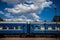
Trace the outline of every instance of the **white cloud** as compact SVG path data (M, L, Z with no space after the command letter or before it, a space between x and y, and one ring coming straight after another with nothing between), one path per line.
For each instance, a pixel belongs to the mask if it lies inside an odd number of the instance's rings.
M35 19L39 19L40 17L35 13L31 13L31 16Z
M14 5L14 8L5 8L5 10L7 10L9 13L11 13L15 15L15 14L20 16L18 16L20 18L22 15L25 15L22 18L25 18L28 19L27 14L29 17L33 18L34 21L36 19L39 20L40 18L37 14L39 14L40 15L41 12L45 7L50 7L50 5L53 3L51 1L48 1L48 2L46 0L29 0L28 2L27 0L1 0L10 4L15 4L16 3L16 5ZM28 4L26 4L24 2L27 1ZM30 3L33 3L33 4L30 4ZM28 4L30 4L29 6ZM18 3L20 3L18 4Z
M7 12L15 13L19 13L21 11L13 8L5 8L5 10L9 11Z
M47 0L1 0L1 1L9 3L7 4L12 4L23 3L26 1L30 3L32 2L37 3L42 3L46 1Z
M14 8L5 8L5 10L9 11L7 12L16 13L14 14L19 13L17 14L22 13L30 12L32 10L33 11L37 9L38 7L32 4L33 5L30 5L26 4L26 5L21 4L16 5ZM28 6L25 6L27 5L29 5Z
M18 18L23 19L28 19L23 15L22 15Z
M20 19L3 19L6 21L15 21L20 22L18 21L22 22L26 21L24 22L29 21L34 21L30 19L23 20L25 19L22 19L18 18Z
M14 5L18 3L20 1L18 0L2 0L0 1L7 2L9 4L14 4Z
M53 3L50 1L48 2L42 3L42 8L47 7L51 7L49 6Z
M4 12L0 11L0 14L4 14Z
M8 18L13 18L13 15L12 17L10 13L6 13L5 16Z
M6 2L6 3L15 5L19 3L23 3L27 0L1 0L2 2Z

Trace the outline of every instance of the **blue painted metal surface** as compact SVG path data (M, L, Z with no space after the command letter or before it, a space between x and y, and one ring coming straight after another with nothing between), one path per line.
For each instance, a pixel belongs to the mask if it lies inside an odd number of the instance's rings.
M60 34L60 23L55 24L57 23L28 23L30 24L26 23L11 23L7 22L9 23L0 23L0 27L2 27L2 30L0 30L0 34L24 34L22 33L26 34L28 33L31 34ZM17 30L20 28L17 27L19 27L23 30ZM56 26L58 29L56 31ZM7 28L7 27L9 27L8 31ZM49 29L47 28L52 27ZM14 29L15 26L16 29ZM42 26L42 30L41 28ZM29 28L30 29L28 29L28 28ZM43 30L43 28L44 28L44 29ZM51 30L51 28L52 28L52 29ZM28 31L29 30L29 33Z
M42 24L38 23L37 24L35 23L31 23L30 26L30 34L33 34L31 33L36 34L60 34L60 23L56 24L57 23L53 23L47 24L49 23L45 24L47 23L43 24L45 23ZM41 30L41 27L44 27L46 29ZM59 26L59 30L56 30L56 26L58 28ZM49 30L48 28L50 27L53 28Z
M27 23L0 23L0 25L2 28L2 30L0 30L0 34L20 34L25 33L23 34L27 33ZM7 27L9 27L8 31L7 28ZM19 26L20 28L21 29L18 28ZM15 30L14 28L15 26Z

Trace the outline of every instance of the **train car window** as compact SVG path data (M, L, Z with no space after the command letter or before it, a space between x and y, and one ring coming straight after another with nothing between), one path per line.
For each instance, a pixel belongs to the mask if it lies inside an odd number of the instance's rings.
M56 32L57 31L57 27L55 27Z
M37 25L35 29L36 30L38 30L39 29Z
M2 26L0 26L0 30L2 30Z
M41 26L41 30L45 30L45 27L43 26Z
M58 31L60 31L60 27L56 27L54 28Z
M52 27L50 26L48 26L48 30L52 30Z
M22 30L23 29L19 26L18 25L18 30Z
M57 30L60 31L60 27L59 26Z
M15 25L13 29L16 30L16 29Z
M9 28L10 27L6 26L6 29L9 30Z

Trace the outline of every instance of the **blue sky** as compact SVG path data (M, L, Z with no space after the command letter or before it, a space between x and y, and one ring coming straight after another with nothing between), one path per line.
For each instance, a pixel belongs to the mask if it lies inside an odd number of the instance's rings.
M55 4L57 8L57 15L59 15L60 17L60 3L59 5L60 1L60 0L49 0L53 3L51 5L49 4L51 6L47 7L47 6L43 8L43 10L39 12L40 9L35 11L33 8L32 11L26 12L23 10L23 12L20 12L22 14L17 13L18 12L21 10L17 11L15 9L16 13L15 14L15 12L8 11L11 9L11 10L15 8L17 5L17 8L20 4L18 1L16 2L17 4L10 2L9 4L9 1L5 0L7 1L2 0L4 1L0 1L0 17L4 19L11 19L16 18L20 17L18 18L23 18L23 19L27 17L27 19L30 19L35 20L36 18L42 21L46 20L47 21L51 21L55 15L54 8L53 9L52 5ZM30 3L33 4L31 2L27 2L27 6L31 5L30 4ZM36 9L37 7L38 6L35 7ZM13 2L15 2L14 0ZM32 6L34 7L34 5ZM40 0L38 0L38 1L39 1ZM22 0L22 2L23 2L23 1ZM35 4L36 4L36 3L35 2ZM24 7L25 7L25 6L24 5ZM39 7L40 7L40 6L39 5ZM28 15L28 13L29 13L29 14ZM23 16L24 17L22 17L22 16ZM29 16L29 17L28 18L28 16ZM32 19L32 17L33 17L33 18Z

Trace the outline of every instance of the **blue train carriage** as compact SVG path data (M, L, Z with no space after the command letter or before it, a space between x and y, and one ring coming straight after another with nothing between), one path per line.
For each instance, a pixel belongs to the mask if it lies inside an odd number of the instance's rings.
M17 34L15 35L19 34L17 35L22 34L26 34L27 32L27 23L25 22L0 22L0 35L3 34L3 35L10 34L14 34L12 35Z
M55 23L57 22L31 22L30 27L30 34L58 34L59 36L60 32L60 22Z

